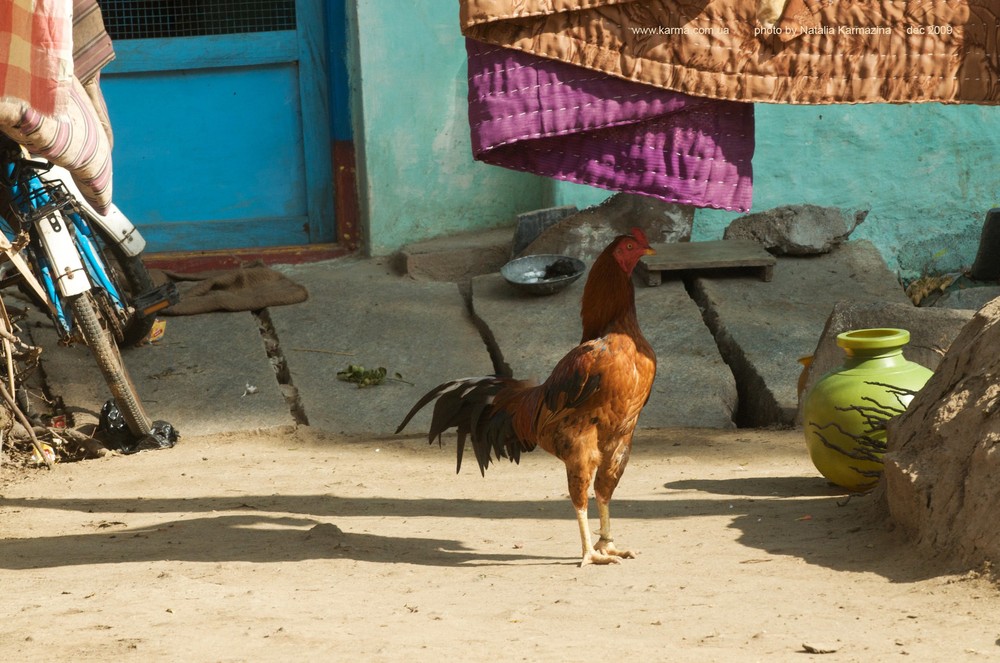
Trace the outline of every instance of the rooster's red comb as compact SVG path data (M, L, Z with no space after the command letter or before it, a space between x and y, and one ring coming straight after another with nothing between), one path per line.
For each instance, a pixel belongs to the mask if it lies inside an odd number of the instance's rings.
M647 247L649 246L648 240L645 234L641 228L637 227L633 227L630 232L633 238L634 238L643 245Z

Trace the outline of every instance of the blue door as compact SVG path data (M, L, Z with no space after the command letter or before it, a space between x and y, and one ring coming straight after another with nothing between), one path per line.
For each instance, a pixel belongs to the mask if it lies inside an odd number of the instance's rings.
M118 57L103 70L102 81L114 133L114 202L137 224L149 243L148 251L192 251L300 245L336 240L334 213L324 9L321 0L102 0L100 5Z

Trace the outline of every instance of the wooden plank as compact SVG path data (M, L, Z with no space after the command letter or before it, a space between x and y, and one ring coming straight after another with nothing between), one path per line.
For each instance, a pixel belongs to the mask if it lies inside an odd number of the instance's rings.
M775 263L776 259L758 243L751 240L720 240L716 241L668 243L664 244L655 244L651 247L656 251L656 255L646 256L642 259L648 268L658 270L674 270L750 266L762 266Z
M643 257L639 264L639 273L649 287L661 284L663 272L703 270L734 268L758 268L763 281L770 281L776 259L759 244L751 240L718 240L716 241L671 243L651 245L657 254Z

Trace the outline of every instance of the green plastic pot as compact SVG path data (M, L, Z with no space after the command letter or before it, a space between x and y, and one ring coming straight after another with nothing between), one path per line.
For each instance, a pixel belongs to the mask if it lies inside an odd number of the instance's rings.
M879 328L848 331L837 335L837 344L847 353L843 365L822 377L807 394L803 408L803 420L807 446L812 461L821 474L834 484L853 492L863 492L875 486L883 468L882 459L886 440L885 424L890 418L905 411L913 397L932 375L932 371L903 357L903 348L910 340L910 333L904 329Z

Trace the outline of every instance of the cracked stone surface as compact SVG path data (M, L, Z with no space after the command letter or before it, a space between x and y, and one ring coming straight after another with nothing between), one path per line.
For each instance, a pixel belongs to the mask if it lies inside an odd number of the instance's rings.
M203 435L236 430L251 430L292 425L292 418L264 352L255 318L248 312L168 317L164 338L155 344L123 350L122 355L137 392L151 419L169 421L183 435ZM78 422L96 422L101 408L111 396L89 350L85 346L60 347L51 321L38 314L33 314L40 323L31 330L34 342L44 348L42 357L50 391L62 397ZM257 388L257 393L244 395L247 383Z
M669 281L656 288L637 287L636 297L640 326L658 355L658 370L650 400L638 421L641 428L688 427L731 428L737 404L736 386L731 372L722 359L697 307L679 281ZM580 341L580 300L585 279L581 278L564 291L545 297L531 297L515 292L498 273L476 277L472 282L473 309L489 328L515 377L544 380L564 354Z
M390 436L413 404L431 388L454 378L490 374L494 371L487 349L469 315L455 283L421 282L399 277L378 261L342 260L276 268L309 288L309 300L300 304L269 309L274 328L309 425L333 432L382 436ZM376 387L362 389L335 376L349 364L386 368L390 377L397 373L410 384L390 379ZM405 434L426 433L432 408L427 407L408 425Z
M277 268L308 288L311 298L302 304L269 308L280 356L268 359L256 316L250 313L219 313L167 318L166 338L155 345L124 351L125 361L152 418L170 420L183 434L192 435L295 425L286 397L297 398L310 425L327 431L370 436L390 436L411 406L428 390L449 379L494 373L489 350L455 283L414 281L394 274L382 260L340 260ZM687 292L680 281L670 279L658 288L636 287L639 322L657 353L660 366L651 398L638 424L643 428L698 427L766 426L793 423L797 406L798 358L813 352L836 302L909 302L871 243L852 240L824 257L780 257L770 284L754 276L694 278ZM557 295L535 298L512 291L497 273L473 278L470 289L474 311L517 377L544 379L562 356L580 340L579 304L584 279ZM51 393L62 397L70 409L94 420L109 394L87 349L59 347L48 319L34 313L33 339L44 351L42 358ZM392 378L376 388L360 389L335 377L350 364L386 368ZM405 432L425 434L432 410L424 409ZM284 357L292 385L280 384L272 364ZM257 393L244 395L247 383L257 388Z
M723 353L733 370L741 390L738 423L748 426L793 425L797 411L797 381L802 368L797 359L813 353L833 307L840 301L847 300L860 304L874 302L909 303L902 288L872 244L866 241L851 241L827 254L811 257L781 257L775 266L773 280L768 283L752 276L696 278L693 289Z

